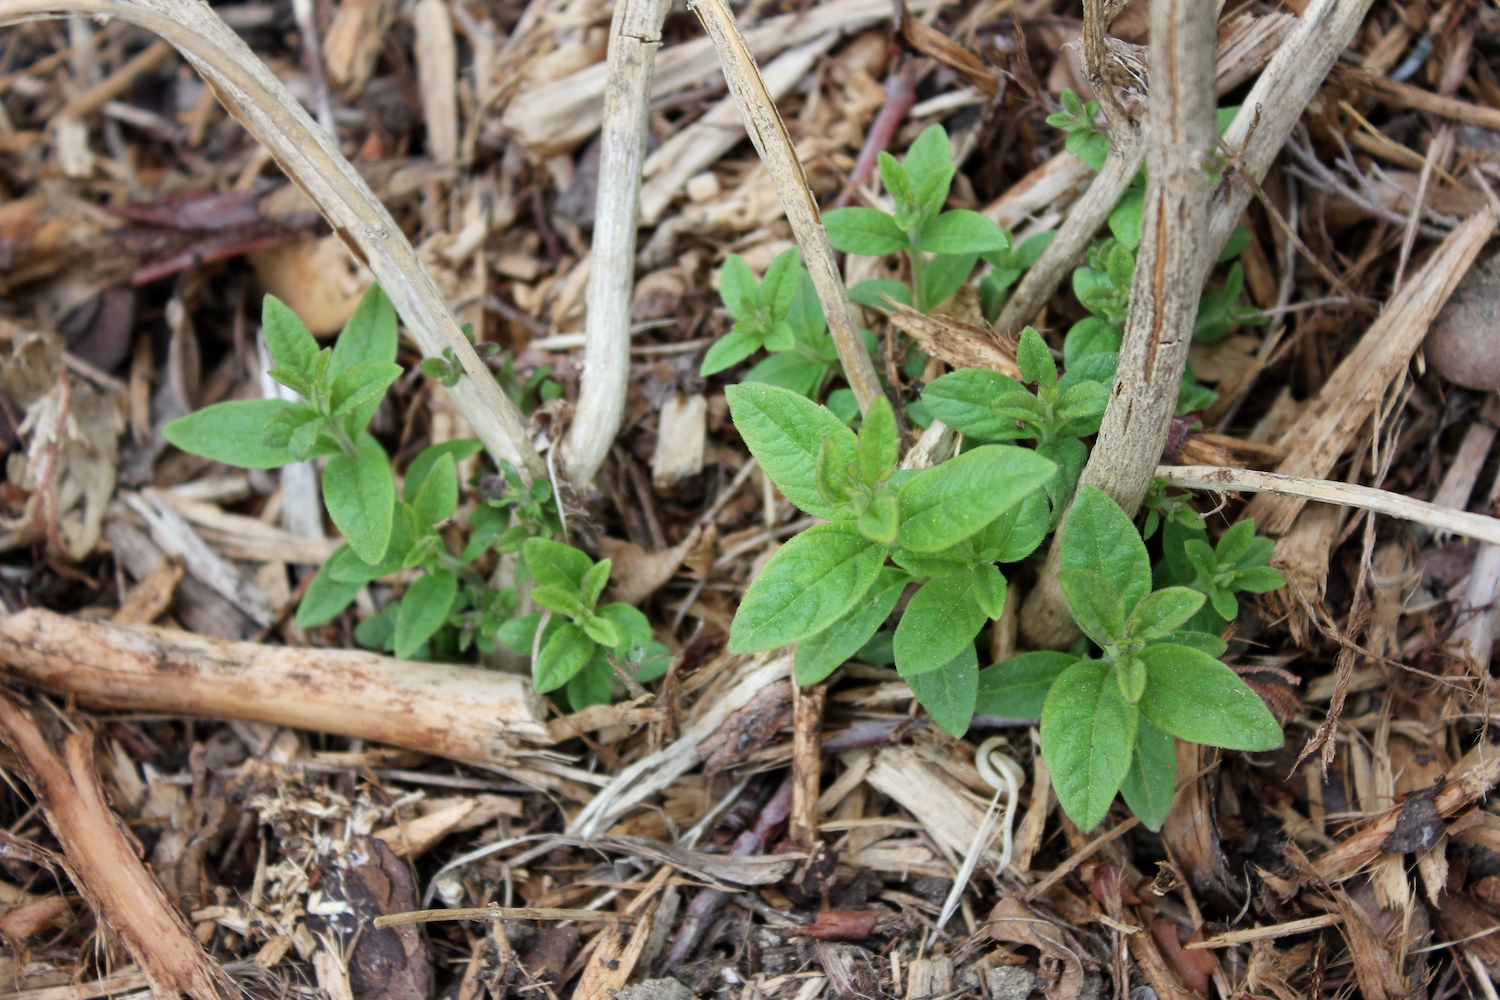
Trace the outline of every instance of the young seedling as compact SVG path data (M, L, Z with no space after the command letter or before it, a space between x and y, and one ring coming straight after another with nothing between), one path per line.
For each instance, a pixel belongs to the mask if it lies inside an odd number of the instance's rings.
M1009 235L988 218L971 210L943 211L955 172L948 135L939 124L928 127L909 148L904 164L882 151L878 163L884 186L896 203L895 215L871 207L838 208L822 216L832 245L840 250L872 257L904 252L910 265L911 288L890 280L864 281L850 290L851 300L875 308L883 307L885 296L928 313L950 296L967 280L981 253L1009 249Z
M1235 592L1266 593L1285 586L1285 578L1279 570L1269 565L1275 544L1269 539L1254 536L1254 520L1239 521L1224 533L1216 546L1210 546L1202 523L1193 518L1168 520L1163 535L1164 560L1156 576L1182 584L1205 595L1207 602L1193 619L1192 628L1217 632L1239 615Z
M1016 381L1000 373L978 369L964 369L940 377L928 385L922 397L931 414L975 441L1033 440L1038 453L1057 464L1057 472L1045 487L1053 510L1050 527L1056 527L1089 453L1080 438L1096 433L1109 398L1109 381L1113 378L1114 356L1082 358L1060 377L1050 350L1036 331L1027 326L1018 344L1017 361L1023 380L1038 387L1035 395Z
M499 640L511 650L528 655L538 651L532 674L536 690L544 694L564 687L567 701L574 710L609 702L616 667L628 673L642 684L663 675L670 657L662 645L653 641L650 623L638 609L619 601L597 606L609 577L611 560L593 563L585 553L559 542L531 537L522 548L525 565L536 582L530 597L549 612L522 616L506 622L499 630ZM536 635L539 627L543 630L539 642Z
M782 386L810 398L816 398L830 373L841 371L837 350L827 331L826 322L810 276L799 263L799 252L794 246L780 254L767 270L764 279L758 283L745 260L737 255L729 255L720 274L720 296L735 323L730 332L716 341L705 355L699 373L705 377L723 371L763 349L771 354L746 373L744 380Z
M1049 125L1058 128L1066 133L1065 150L1079 157L1095 171L1101 170L1110 150L1109 136L1095 124L1099 110L1099 101L1091 100L1085 104L1074 91L1065 88L1061 95L1062 111L1049 115L1046 120Z
M1226 649L1219 637L1185 629L1205 601L1204 593L1176 585L1153 591L1151 570L1145 546L1131 521L1107 495L1090 487L1081 488L1062 531L1062 587L1069 610L1082 632L1101 650L1098 658L1073 659L1061 653L1028 654L987 669L996 672L985 688L984 708L999 715L1026 717L1040 707L1042 750L1063 808L1080 829L1091 829L1105 817L1117 791L1148 827L1158 829L1169 811L1176 778L1172 738L1232 749L1261 752L1279 747L1282 732L1261 698L1217 658Z
M892 612L908 582L920 581L894 634L894 661L937 721L955 734L965 732L975 706L977 665L972 642L985 621L1002 614L1007 585L995 562L1013 562L1032 552L1047 532L1047 503L1038 489L1055 473L1056 465L1026 448L986 444L925 471L896 471L895 420L883 398L871 406L858 437L831 412L792 392L766 385L742 384L725 390L737 429L767 475L793 504L824 522L791 538L759 573L742 600L731 629L730 651L750 652L799 643L795 674L801 684L822 680L869 641Z
M1019 279L1023 272L1035 264L1057 233L1053 230L1048 230L1033 235L1015 248L987 252L980 254L981 259L991 264L993 269L980 280L979 289L981 306L987 318L992 322L998 317L1005 303L1009 290ZM1007 232L1007 241L1013 243L1011 235Z

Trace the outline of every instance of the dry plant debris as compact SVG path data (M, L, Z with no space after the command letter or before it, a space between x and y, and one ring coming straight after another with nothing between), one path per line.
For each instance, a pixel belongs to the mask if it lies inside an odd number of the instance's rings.
M0 723L0 992L16 1000L238 995L366 1000L842 1000L1496 997L1500 947L1500 746L1490 726L1500 575L1499 316L1500 11L1476 0L1249 0L1209 16L1185 0L1028 0L607 3L602 0L250 0L232 3L5 0L0 13ZM877 559L860 643L822 633L781 648L733 652L736 617L757 574L852 502L865 538L896 529L898 487L993 442L951 413L953 373L1040 384L1000 413L1064 471L1031 497L1052 532L1080 480L1134 507L1160 587L1193 584L1225 664L1285 733L1278 750L1224 750L1162 735L1157 776L1076 826L1077 775L1057 767L1042 703L940 691L893 630L922 592ZM1078 634L1063 610L1061 541L1011 563L954 677L1052 657ZM807 397L881 463L826 462L799 487L736 413L736 383L778 385ZM213 406L252 402L310 427L287 460L224 464L167 426ZM1187 531L1216 559L1251 517L1270 561L1172 567ZM312 346L305 378L286 366L290 327L261 321L268 296L285 304ZM1100 387L1069 425L1041 360ZM366 354L315 361L346 326L365 335ZM386 373L377 391L335 378L364 362ZM323 497L352 469L356 514ZM1132 661L1110 633L1098 644L1124 678Z

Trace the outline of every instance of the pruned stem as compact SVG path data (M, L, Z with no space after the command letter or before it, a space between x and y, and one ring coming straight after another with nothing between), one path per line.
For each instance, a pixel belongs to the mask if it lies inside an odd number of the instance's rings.
M524 417L503 391L460 330L439 289L399 227L325 131L314 122L269 69L208 5L185 0L142 0L139 4L105 0L6 0L0 4L0 26L61 12L108 15L153 31L176 47L214 89L221 102L274 156L281 168L308 194L351 252L374 273L425 356L437 357L451 347L468 376L449 392L455 404L493 457L510 461L527 481L545 474L542 462L526 435Z
M616 6L610 34L592 253L588 279L584 363L576 412L564 448L568 476L579 488L588 486L611 448L623 418L630 375L630 332L639 196L649 121L650 95L661 26L668 5L660 0L626 0Z
M846 376L862 412L883 392L873 363L866 350L819 211L790 137L733 17L723 0L695 0L691 5L717 49L728 87L736 102L750 138L772 178L820 300Z

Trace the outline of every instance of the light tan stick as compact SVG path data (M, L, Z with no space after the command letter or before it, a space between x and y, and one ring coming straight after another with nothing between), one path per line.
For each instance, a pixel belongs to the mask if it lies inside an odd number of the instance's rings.
M588 487L611 448L623 418L630 375L630 335L639 195L649 122L650 93L662 22L668 5L660 0L623 0L615 6L610 32L593 240L586 301L584 365L575 416L563 450L568 476L579 488Z
M524 419L464 337L429 272L387 211L324 130L317 126L279 80L209 6L189 0L145 0L128 4L112 0L5 0L0 3L0 27L56 12L108 15L153 31L176 47L210 83L226 108L273 154L285 173L303 188L354 255L371 268L425 356L436 356L449 347L462 363L466 376L448 393L493 457L510 461L527 480L545 475L545 467L526 436Z
M1236 170L1261 182L1307 106L1338 57L1344 51L1363 22L1373 0L1312 0L1301 14L1291 35L1261 73L1223 139L1230 148L1240 152ZM1199 276L1206 280L1254 193L1244 184L1234 184L1227 199L1216 199L1210 210L1209 236Z
M466 667L408 662L358 651L279 647L220 640L170 629L85 622L33 608L0 620L0 658L9 676L56 693L76 697L83 705L248 720L345 735L467 761L510 762L513 742L550 743L543 707L526 677Z
M821 746L821 729L827 685L802 686L793 684L793 796L787 836L792 843L810 846L819 840L818 807L822 767Z
M1191 943L1184 946L1185 950L1208 949L1231 947L1262 940L1271 940L1338 925L1343 919L1342 914L1328 913L1272 925L1227 932L1202 941Z
M1500 518L1447 508L1392 492L1343 482L1216 466L1163 466L1156 468L1155 475L1170 486L1224 492L1252 492L1353 507L1425 525L1436 530L1446 531L1492 544L1500 544Z
M1350 448L1392 380L1405 367L1426 333L1429 325L1491 235L1500 217L1487 205L1447 237L1419 271L1391 298L1365 334L1329 377L1316 396L1281 442L1289 454L1276 471L1291 476L1319 478L1327 476L1341 455ZM1293 495L1256 497L1246 513L1266 535L1284 534L1306 501Z
M51 748L31 717L8 696L0 692L0 737L17 755L22 776L31 787L50 828L62 846L67 873L97 914L115 930L145 977L157 1000L174 1000L183 993L197 1000L222 1000L238 992L221 968L206 954L182 916L136 854L119 821L109 809L94 764L91 732L74 733L64 740L64 760Z
M583 922L617 922L632 923L640 919L637 915L611 911L556 908L506 907L492 904L486 907L448 908L412 911L383 915L374 919L374 926L378 929L411 924L462 920L466 921L519 919L524 920L571 920Z
M1146 129L1147 181L1141 240L1138 250L1129 311L1112 397L1081 481L1110 495L1132 517L1147 490L1171 426L1202 292L1201 257L1206 252L1207 204L1213 181L1204 166L1214 140L1213 52L1216 22L1212 6L1197 0L1158 0L1151 8L1151 38L1161 40L1150 47L1151 113Z
M156 42L137 54L103 80L69 100L58 113L76 119L82 119L98 111L107 103L120 97L130 89L138 76L153 69L171 56L174 50L167 42Z
M1137 817L1132 816L1087 843L1025 893L1023 898L1028 902L1037 898L1091 857L1102 847L1138 826L1140 821Z
M723 0L697 0L689 5L698 16L717 49L729 89L738 106L750 138L772 178L820 300L846 375L862 413L883 390L858 328L847 293L813 195L784 124L735 21Z
M1207 237L1207 204L1212 184L1204 165L1214 138L1213 55L1215 20L1212 6L1192 0L1157 1L1151 9L1151 38L1171 41L1151 45L1152 110L1146 131L1148 177L1142 231L1118 371L1096 444L1079 482L1105 491L1132 518L1147 490L1171 426L1203 284L1200 265ZM1078 635L1056 579L1061 565L1061 534L1057 532L1039 581L1028 598L1020 619L1023 635L1038 648L1061 648Z

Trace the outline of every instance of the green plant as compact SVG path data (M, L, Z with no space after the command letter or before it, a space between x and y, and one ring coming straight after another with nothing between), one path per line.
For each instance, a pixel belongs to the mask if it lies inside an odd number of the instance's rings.
M730 651L751 652L799 642L795 671L800 684L820 681L869 642L892 612L907 583L919 582L892 637L894 661L935 719L952 733L965 732L977 698L977 664L972 641L986 621L1003 612L1007 583L995 563L1014 562L1033 552L1047 533L1048 505L1040 490L1057 466L1029 449L996 444L979 446L926 471L897 471L894 419L883 399L871 406L858 437L828 410L784 389L743 383L726 390L734 421L748 447L783 494L805 512L826 521L791 538L762 569L743 598L731 629Z
M1074 658L1061 654L1028 654L987 669L996 673L986 687L985 709L1000 715L1028 717L1040 709L1042 750L1063 808L1081 829L1091 829L1103 819L1117 791L1148 827L1159 828L1170 807L1176 776L1172 738L1245 751L1273 750L1283 742L1282 731L1260 697L1218 659L1226 649L1219 637L1185 629L1205 602L1204 593L1180 585L1153 590L1149 557L1133 523L1105 493L1083 486L1074 501L1062 533L1060 581L1070 613L1082 631L1100 650L1099 658Z
M1057 233L1053 230L1046 230L1032 236L1013 248L982 253L980 257L992 265L992 270L982 278L979 285L980 303L986 317L992 322L997 319L1006 300L1008 291L1020 277L1023 271L1035 264ZM1014 243L1011 235L1007 232L1007 241Z
M1086 105L1072 89L1064 89L1061 95L1062 111L1051 114L1046 118L1047 124L1066 132L1065 149L1081 159L1097 172L1102 168L1110 148L1109 136L1095 124L1099 108L1098 100L1089 100Z
M1072 495L1089 452L1080 438L1095 434L1108 401L1114 365L1108 358L1081 359L1060 377L1050 350L1036 331L1027 326L1018 344L1017 361L1023 380L1038 387L1035 395L1009 376L983 369L966 369L943 375L928 385L922 398L930 413L970 439L982 442L1033 440L1038 453L1056 464L1056 471L1045 487L1053 509L1050 527L1055 527Z
M1210 545L1201 522L1194 517L1167 520L1163 533L1163 560L1158 566L1156 578L1182 584L1204 595L1208 599L1192 620L1192 628L1216 633L1239 615L1235 592L1266 593L1286 585L1283 573L1268 564L1275 548L1272 540L1254 536L1254 520L1240 521L1223 533L1216 546Z
M712 345L704 357L699 374L708 377L741 362L761 348L772 353L746 373L744 380L782 386L810 398L816 398L830 373L842 371L811 277L799 262L799 251L794 247L780 253L767 270L763 280L758 282L742 257L730 255L720 273L720 297L735 322L731 330Z
M882 151L878 163L884 186L895 202L895 214L868 207L841 208L822 216L832 245L840 250L872 257L904 252L910 266L911 288L892 280L865 281L849 289L852 301L881 308L885 297L928 313L966 282L981 253L1009 249L1009 235L984 215L968 210L943 211L955 172L948 135L940 125L926 128L908 150L904 163Z
M544 694L564 687L568 703L575 711L593 704L609 703L616 666L641 684L664 675L670 659L665 646L653 641L651 627L644 614L627 603L615 602L597 606L610 575L611 561L592 562L586 554L566 544L542 538L529 538L522 549L526 567L536 583L530 598L547 611L513 618L499 627L498 640L515 652L536 656L533 666L534 687Z

